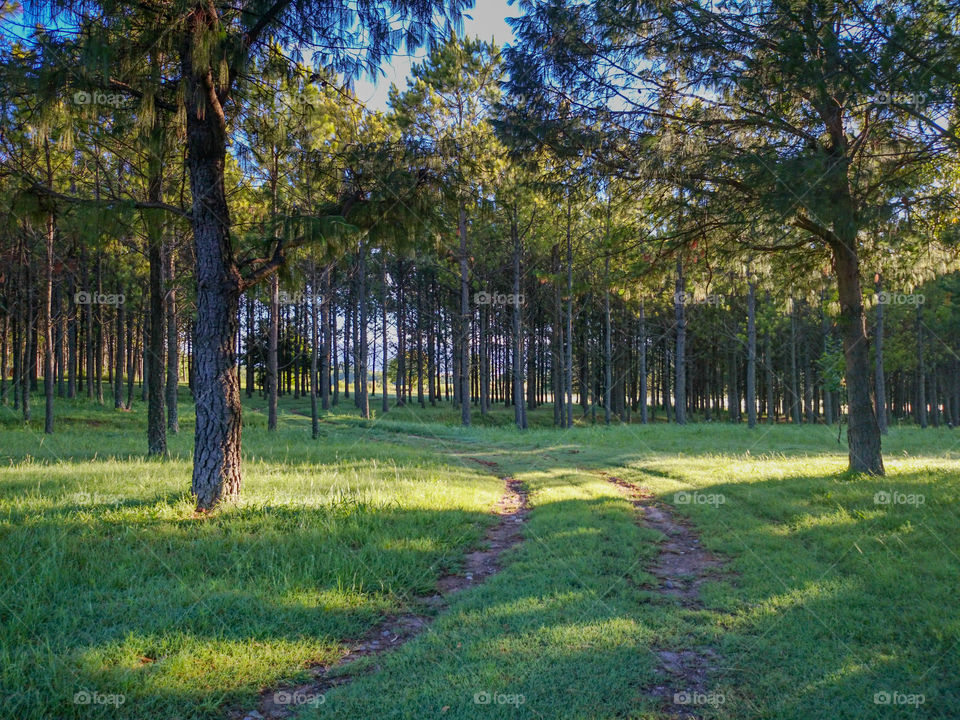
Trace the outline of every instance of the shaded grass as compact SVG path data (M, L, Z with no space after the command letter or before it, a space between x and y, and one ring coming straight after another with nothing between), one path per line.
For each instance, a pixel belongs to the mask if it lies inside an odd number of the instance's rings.
M250 399L244 419L244 500L206 520L194 519L188 491L192 421L185 403L169 461L144 460L144 414L63 402L56 436L46 438L0 408L0 694L9 717L215 717L235 703L252 707L256 690L299 678L309 662L331 662L343 654L345 640L361 634L384 615L407 610L411 594L427 593L481 536L503 484L471 458L490 460L528 485L532 507L522 544L503 558L504 571L458 597L424 634L390 655L365 658L336 672L357 674L355 682L326 694L324 704L303 710L305 717L486 718L663 718L648 689L670 679L657 674L656 650L714 646L721 654L708 682L725 702L694 709L705 718L950 718L960 716L957 587L960 546L958 436L946 429L894 428L884 442L889 473L884 479L845 476L846 449L836 443L836 428L711 425L549 428L550 407L530 415L535 428L521 434L510 427L512 411L500 408L465 430L450 406L392 408L386 416L361 421L347 399L323 418L320 443L309 440L308 401L283 398L279 432L267 434L260 398ZM728 561L715 581L704 586L704 610L685 609L655 591L656 580L645 571L655 556L658 533L638 526L634 509L597 470L641 484L692 522L708 548ZM127 701L119 707L73 704L75 692L123 693ZM920 707L874 704L875 693L924 694ZM924 495L924 505L876 504L875 492ZM720 506L683 504L674 493L694 491L725 498Z
M489 509L503 491L500 480L465 466L451 467L422 451L383 443L360 443L346 431L332 432L321 445L304 438L302 421L290 421L268 438L248 433L243 501L208 518L195 518L189 494L190 468L182 450L186 430L174 440L173 458L164 462L139 458L134 447L143 442L142 417L124 412L125 429L112 439L105 423L92 429L66 422L54 438L37 438L26 431L1 431L8 464L0 468L0 688L5 718L215 717L230 703L252 704L259 687L302 676L307 664L332 662L344 653L344 640L361 635L386 614L404 611L413 595L432 592L440 575L461 563L464 549L476 543L491 520ZM76 692L125 695L121 706L73 703ZM75 449L79 459L50 452L54 446ZM85 408L87 417L104 411Z

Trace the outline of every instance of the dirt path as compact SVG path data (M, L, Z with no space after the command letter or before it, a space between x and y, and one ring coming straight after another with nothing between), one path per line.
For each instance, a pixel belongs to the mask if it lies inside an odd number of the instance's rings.
M286 685L266 689L261 692L257 709L252 711L234 710L226 715L232 720L279 720L292 717L301 705L322 703L324 693L335 687L349 683L354 676L345 674L329 677L332 671L362 657L379 655L398 647L427 629L439 611L446 607L451 596L486 579L497 572L501 555L521 541L523 524L529 512L526 491L520 481L502 474L498 464L470 456L469 461L478 463L501 477L507 488L492 510L500 518L497 524L488 529L480 548L467 553L462 572L441 577L438 582L438 593L428 596L413 596L409 605L434 612L412 612L386 618L349 646L347 653L333 665L314 665L307 669L313 677L311 681L294 686Z
M705 582L718 579L717 571L722 565L721 561L703 548L694 530L666 506L656 502L651 492L643 487L601 471L599 474L622 490L641 514L641 525L660 531L667 539L659 545L657 558L647 570L659 580L660 584L651 588L655 592L673 598L684 607L692 609L704 608L699 596L700 587ZM694 719L702 717L697 711L698 705L717 700L707 685L708 674L716 669L719 659L714 650L708 646L677 651L663 649L654 651L661 661L657 672L664 680L647 689L651 694L659 698L668 717L680 720Z

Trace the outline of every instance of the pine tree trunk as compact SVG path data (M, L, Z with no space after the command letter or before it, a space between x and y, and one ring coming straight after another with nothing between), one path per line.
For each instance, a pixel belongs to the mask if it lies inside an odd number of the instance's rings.
M747 416L749 428L755 428L757 421L756 367L757 345L756 320L756 296L755 285L751 277L748 281L747 310L747 336L748 342L747 353L746 384Z
M388 284L386 251L381 248L381 266L382 300L381 314L382 334L381 383L382 387L381 410L385 414L389 411L388 382L387 378L389 349L388 328L388 305L389 291Z
M270 286L269 327L267 361L268 430L274 432L277 428L277 416L279 385L278 347L279 341L279 278L275 273L269 280Z
M775 396L774 369L774 362L772 346L772 335L771 330L767 328L764 334L764 363L765 365L766 419L767 424L774 424L777 414L775 407L776 400ZM767 295L767 305L770 303L769 292Z
M790 390L791 394L790 403L790 411L792 422L797 425L801 422L799 389L798 380L797 342L797 336L798 332L797 325L797 302L793 299L791 304L790 325Z
M491 401L490 394L491 386L490 377L491 373L489 351L491 342L490 335L489 306L484 306L479 309L480 321L480 336L478 346L478 358L480 369L480 409L482 415L486 415L490 408Z
M830 325L825 305L824 294L821 294L821 324L822 346L825 358L829 348ZM832 389L828 387L824 381L823 388L824 423L828 425L832 424L834 420L834 410Z
M330 311L331 293L331 284L330 280L331 268L326 266L323 273L323 286L321 302L321 328L322 332L320 364L320 385L321 407L324 411L328 411L330 407L331 365L331 315Z
M522 245L515 219L511 224L511 233L513 237L513 304L512 308L513 362L513 391L515 422L518 429L527 429L527 420L524 399L524 387L522 349L521 326L520 280Z
M368 366L367 309L366 297L367 291L367 283L366 248L364 242L361 238L359 249L358 264L358 284L357 299L359 316L357 326L359 346L358 363L356 370L359 406L361 418L370 418L370 412L367 380Z
M639 315L639 331L638 364L639 383L638 396L640 416L640 420L643 425L648 424L649 420L648 413L648 391L647 368L647 333L644 301L641 300Z
M130 411L132 404L134 380L136 366L136 357L135 338L138 332L134 324L139 321L135 319L135 313L131 310L127 312L126 326L127 368L127 387L125 408Z
M178 374L179 354L175 280L174 250L172 237L166 248L165 257L166 313L167 345L166 349L167 363L166 388L167 422L167 429L173 434L179 433L178 398L179 372Z
M860 277L859 258L855 248L856 234L852 231L849 238L840 238L840 243L833 246L833 267L837 279L841 312L839 322L843 340L846 365L845 376L849 406L848 444L849 448L849 466L852 471L878 475L884 475L879 429L871 398L868 348Z
M103 323L103 311L102 307L99 303L95 306L95 335L96 339L95 354L95 362L96 366L95 375L95 383L96 397L98 404L103 405L104 401L103 390ZM97 293L101 295L103 290L102 277L102 268L103 262L102 255L98 255L97 270ZM34 352L33 357L37 356ZM32 362L30 365L35 366Z
M469 426L471 422L471 336L470 319L471 315L469 291L469 262L466 212L464 203L461 199L459 209L459 236L460 240L459 253L460 285L460 349L461 357L459 365L461 384L460 398L461 402L461 421L463 426Z
M317 439L319 435L318 388L318 371L319 339L317 299L316 295L317 281L316 268L312 265L311 270L309 303L310 311L311 343L310 372L311 431L313 439Z
M876 416L879 429L882 435L887 435L887 407L885 383L883 346L884 338L884 303L877 303L876 323L874 336L875 348L875 396ZM882 290L880 276L877 274L875 284L876 296L880 296Z
M573 267L571 201L568 193L567 204L567 221L566 230L567 292L564 336L565 346L565 385L566 399L565 403L566 415L564 428L572 428L573 384L572 324L573 308Z
M928 410L926 392L927 376L926 372L924 347L925 341L922 318L922 306L918 304L916 313L917 355L917 421L921 428L925 429L928 425Z
M125 334L124 311L124 304L119 304L117 307L115 327L116 343L114 384L113 390L115 410L123 408L123 376L125 361L124 332ZM122 292L122 287L118 286L118 294Z
M192 486L199 510L208 511L225 499L238 497L241 484L241 407L235 355L241 279L233 258L224 182L226 143L226 122L207 100L213 73L193 69L192 39L187 39L183 59L183 77L187 79L186 98L188 161L193 201L191 218L194 238L197 288L197 306L192 363L196 409L195 447ZM190 14L188 22L198 25L215 21L198 8ZM198 27L185 34L190 38L200 33Z
M418 268L416 275L417 281L417 320L416 324L417 340L417 393L418 403L422 409L425 407L424 389L424 374L423 329L423 272Z
M44 377L45 399L45 421L44 432L51 435L54 430L54 388L53 345L53 276L54 254L55 224L52 212L48 214L46 233L46 250L44 300ZM48 175L50 171L49 142L45 141Z
M164 360L166 339L165 334L165 307L163 287L163 260L162 255L163 233L162 221L156 210L144 210L144 219L147 229L149 273L149 309L147 374L148 416L148 455L163 456L167 453L165 419L165 389ZM155 159L151 163L148 185L148 201L160 202L162 198L162 178L160 161ZM158 145L162 140L155 137L154 141Z
M76 290L73 273L68 273L68 294L66 303L70 309L67 324L67 398L72 399L76 398L77 392L77 374L79 358L78 353L78 317L77 308L74 301Z
M10 318L7 313L3 313L2 320L2 325L0 325L0 405L5 406L8 404L8 386L6 381L8 369L8 335L10 327Z
M681 261L678 257L676 264L676 290L674 300L676 328L675 386L675 419L678 425L686 425L687 398L686 393L686 325L685 302L685 280Z

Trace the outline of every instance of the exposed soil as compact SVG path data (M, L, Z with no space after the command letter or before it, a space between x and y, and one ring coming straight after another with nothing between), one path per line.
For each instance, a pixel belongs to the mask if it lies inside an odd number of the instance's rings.
M308 670L314 679L296 686L286 685L262 690L257 709L252 711L234 710L227 715L232 720L278 720L293 717L299 705L323 702L323 693L335 687L349 683L353 675L341 674L330 678L330 672L364 656L376 656L400 646L425 630L436 616L425 612L411 612L386 618L349 646L347 651L335 664L311 666ZM499 560L502 554L519 543L522 538L522 527L528 513L527 494L521 483L510 476L502 476L496 463L471 457L471 461L480 464L501 476L507 488L492 510L501 520L488 530L480 548L469 552L464 559L464 567L460 573L445 575L438 580L438 593L428 596L416 596L411 599L411 606L435 612L444 608L450 596L488 578L500 569Z
M642 515L642 524L661 532L667 539L658 546L658 555L653 565L646 569L661 582L650 589L691 609L704 608L699 596L700 586L705 582L717 579L721 561L703 548L697 535L685 520L678 517L666 506L656 502L651 491L643 487L604 472L599 472L605 479L622 489ZM709 673L715 670L719 659L714 650L707 646L676 651L665 649L654 651L661 661L656 673L664 679L646 690L663 702L662 710L670 719L683 720L701 718L696 705L675 702L679 694L708 696L709 690L707 683Z

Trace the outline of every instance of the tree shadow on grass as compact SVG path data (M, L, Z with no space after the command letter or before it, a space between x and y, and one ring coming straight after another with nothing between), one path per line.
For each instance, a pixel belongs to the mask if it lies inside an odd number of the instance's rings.
M343 503L326 509L279 506L236 507L209 519L156 517L151 500L122 505L95 523L65 509L40 516L5 534L5 544L21 552L3 559L0 616L4 662L1 691L12 718L151 717L208 717L216 707L253 697L259 688L296 677L310 662L335 660L347 639L359 637L385 615L404 611L414 597L435 592L438 578L460 566L466 549L477 544L492 516L481 512L421 510ZM126 695L126 703L117 707L74 704L73 694L85 690Z
M741 488L735 483L702 485L698 492L727 495L726 505L681 507L711 549L728 557L728 568L703 589L704 609L688 609L651 591L652 577L643 571L655 555L656 533L637 527L631 534L622 523L633 523L632 508L614 499L565 500L537 505L524 544L513 551L503 572L460 596L429 632L376 663L376 671L328 694L322 707L304 710L304 717L487 718L664 718L650 689L671 679L657 672L656 650L712 646L718 655L708 677L710 691L723 696L723 702L690 709L703 718L856 719L960 716L960 696L956 683L960 613L952 599L956 565L947 563L941 541L956 542L958 531L950 513L937 506L952 497L955 489L939 486L919 471L876 480L906 494L928 492L928 509L874 504L872 483L847 483L830 476L768 477ZM932 528L925 538L903 535L919 527ZM904 704L903 698L925 696L923 706ZM600 532L602 517L620 529ZM510 706L509 697L523 696L524 703ZM673 500L670 492L659 495L664 504Z

